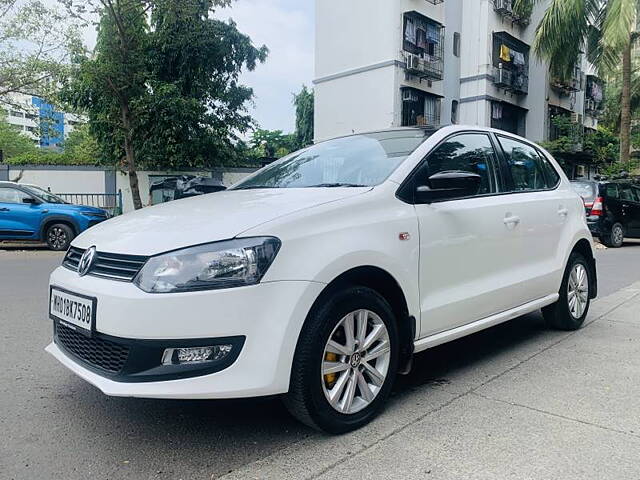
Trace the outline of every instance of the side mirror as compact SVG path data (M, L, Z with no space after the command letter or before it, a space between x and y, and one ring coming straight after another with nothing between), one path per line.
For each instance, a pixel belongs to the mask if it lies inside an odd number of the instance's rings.
M22 203L34 205L40 204L41 202L36 199L37 198L31 197L26 197L22 199Z
M480 189L481 183L481 176L477 174L465 171L441 171L428 178L428 185L417 186L415 194L415 199L417 203L430 203L434 201L472 196L477 194Z

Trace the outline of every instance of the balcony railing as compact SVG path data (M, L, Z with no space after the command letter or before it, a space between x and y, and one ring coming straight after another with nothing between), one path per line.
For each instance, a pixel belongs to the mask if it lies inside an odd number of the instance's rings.
M425 0L429 3L436 5L440 4L444 2L444 0Z
M518 23L524 26L528 25L530 22L530 16L520 16L515 14L513 8L513 0L493 0L494 9L497 13L503 17L507 18L516 23Z
M423 57L419 55L413 54L408 52L404 52L404 60L407 73L422 78L429 78L435 80L442 80L443 76L443 60L441 57L425 54Z
M511 70L499 67L493 67L493 80L495 85L500 88L519 94L528 94L528 86L529 78L524 72L520 72L515 70Z
M580 91L584 89L585 81L585 75L580 69L576 68L569 79L555 78L551 79L551 86L562 93L567 94Z

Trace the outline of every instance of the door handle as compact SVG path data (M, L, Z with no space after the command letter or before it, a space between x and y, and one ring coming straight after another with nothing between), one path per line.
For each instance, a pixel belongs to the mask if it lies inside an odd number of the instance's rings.
M561 207L560 207L557 212L559 216L565 217L569 214L569 210L567 208Z
M513 227L517 226L520 222L520 217L514 215L508 214L507 214L504 219L503 221L505 225L509 227Z
M1 209L0 207L0 212L10 211L10 209L8 208L2 207Z

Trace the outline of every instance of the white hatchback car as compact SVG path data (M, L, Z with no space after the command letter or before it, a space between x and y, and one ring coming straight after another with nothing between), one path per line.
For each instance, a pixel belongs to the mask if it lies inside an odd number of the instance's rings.
M451 126L438 129L408 128L354 135L319 143L274 162L226 191L162 204L111 219L78 236L50 280L50 316L54 324L54 341L46 349L61 363L108 395L180 399L248 397L283 394L287 406L296 417L313 427L336 433L358 428L378 414L388 397L397 372L408 372L413 354L541 308L551 327L571 330L581 327L597 288L592 238L586 223L583 203L552 156L529 141L504 132L474 127Z

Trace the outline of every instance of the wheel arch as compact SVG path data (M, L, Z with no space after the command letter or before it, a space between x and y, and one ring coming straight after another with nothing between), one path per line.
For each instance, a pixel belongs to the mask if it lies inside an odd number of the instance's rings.
M40 238L45 239L46 231L54 224L64 224L68 226L72 229L75 237L80 233L80 228L74 220L69 217L60 215L53 215L47 217L42 223L40 231Z
M596 261L591 242L584 237L576 242L571 251L571 253L577 252L583 255L588 261L592 276L593 280L592 284L593 286L592 290L590 293L590 298L596 298L598 289Z
M342 288L355 285L370 288L378 293L389 303L398 323L398 328L401 345L400 353L401 357L400 370L403 371L403 364L409 361L412 356L416 331L416 319L410 315L406 296L399 283L394 276L382 268L370 265L362 265L350 269L342 273L329 282L318 296L309 311L309 315L319 307L329 295Z

